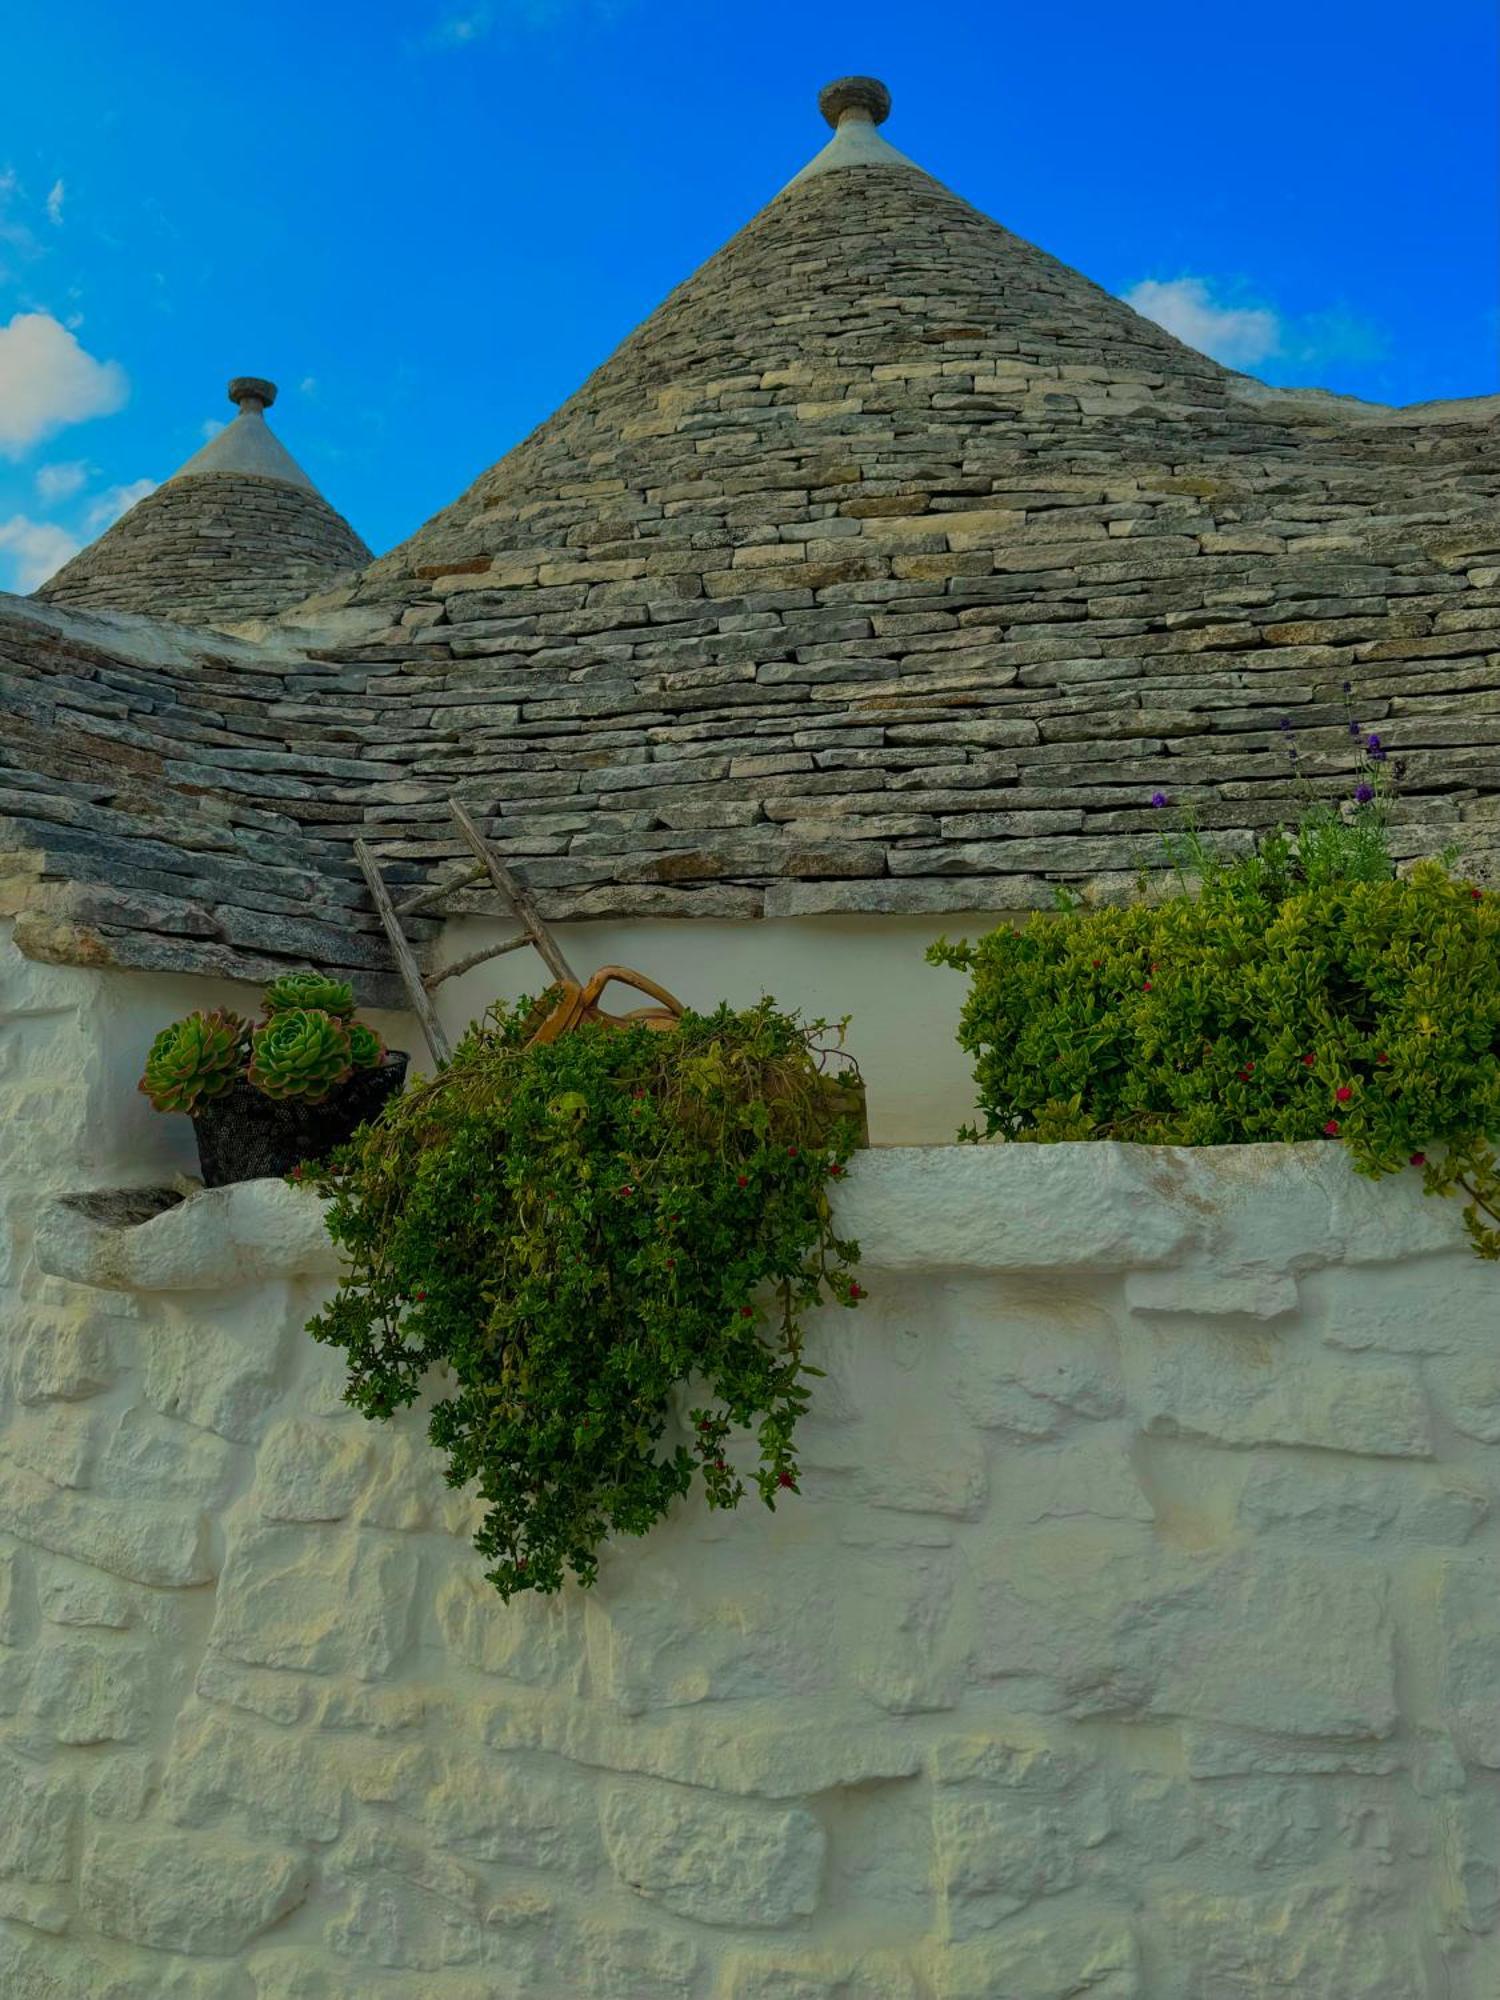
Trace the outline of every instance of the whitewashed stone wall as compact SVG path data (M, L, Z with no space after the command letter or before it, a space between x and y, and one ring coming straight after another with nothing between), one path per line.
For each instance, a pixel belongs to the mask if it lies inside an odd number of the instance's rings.
M333 1271L313 1198L268 1182L198 1197L143 1224L110 1228L50 1200L87 1157L111 1167L107 1108L88 1099L109 987L33 968L7 987L0 1169L9 1258L0 1276L0 1992L9 2000L1155 2000L1491 2000L1500 1987L1500 1598L1495 1509L1500 1437L1500 1273L1469 1256L1452 1213L1404 1182L1361 1183L1335 1149L887 1149L859 1160L842 1219L864 1241L869 1305L818 1319L810 1353L828 1371L803 1429L803 1496L719 1517L691 1503L650 1536L609 1549L596 1590L500 1605L468 1544L470 1504L445 1487L416 1417L373 1428L340 1406L338 1360L301 1332Z

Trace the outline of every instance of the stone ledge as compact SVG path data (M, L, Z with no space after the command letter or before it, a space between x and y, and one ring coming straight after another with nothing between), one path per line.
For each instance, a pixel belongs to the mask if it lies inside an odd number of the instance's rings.
M1459 1205L1426 1199L1414 1172L1376 1184L1357 1175L1339 1147L1321 1144L1172 1148L1106 1142L1031 1146L878 1147L858 1154L836 1203L839 1229L859 1240L868 1266L888 1271L1192 1271L1229 1287L1222 1299L1185 1293L1176 1311L1285 1311L1288 1276L1334 1262L1373 1263L1463 1247ZM116 1214L101 1196L55 1198L39 1216L35 1259L47 1274L103 1289L146 1292L219 1291L273 1279L337 1277L340 1258L324 1232L320 1199L277 1180L259 1180L197 1193L143 1220L152 1192ZM1135 1302L1140 1308L1162 1309L1149 1288Z
M48 1202L39 1215L34 1247L36 1263L47 1274L105 1290L150 1292L223 1291L268 1280L304 1277L335 1278L339 1267L338 1253L324 1231L322 1201L277 1179L261 1179L196 1193L142 1222L109 1222L67 1197Z

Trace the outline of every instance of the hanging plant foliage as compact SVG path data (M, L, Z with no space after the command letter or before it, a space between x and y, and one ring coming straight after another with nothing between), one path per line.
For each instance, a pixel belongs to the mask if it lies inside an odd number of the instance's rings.
M744 1012L687 1013L672 1031L588 1024L545 1044L528 1044L547 1001L496 1008L466 1034L448 1066L413 1088L311 1179L331 1200L329 1231L350 1262L343 1285L309 1330L348 1356L347 1401L373 1419L417 1400L427 1369L441 1365L450 1384L428 1427L455 1487L473 1482L486 1511L475 1542L501 1595L559 1589L567 1569L590 1585L606 1535L645 1533L701 1477L710 1507L734 1507L747 1490L729 1457L732 1430L753 1430L760 1460L749 1477L768 1507L797 1482L792 1430L809 1399L801 1317L823 1299L855 1304L857 1246L834 1235L828 1196L862 1134L862 1091L852 1062L827 1074L838 1043L766 1001ZM703 1387L687 1436L664 1448L674 1390L691 1377Z

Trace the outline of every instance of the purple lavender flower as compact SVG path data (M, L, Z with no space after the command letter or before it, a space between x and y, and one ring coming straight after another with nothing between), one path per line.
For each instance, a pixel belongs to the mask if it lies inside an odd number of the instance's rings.
M1382 762L1386 760L1387 753L1378 734L1370 733L1366 740L1366 751L1371 761Z
M1361 733L1361 725L1356 721L1351 720L1348 725L1348 734L1352 737L1358 737Z
M1372 802L1375 796L1373 787L1367 783L1361 783L1356 788L1354 794L1355 803L1363 805Z
M1342 684L1342 692L1347 695L1352 691L1352 682L1346 679Z
M1168 806L1170 802L1167 793L1158 790L1151 795L1150 804L1153 808L1162 808Z
M1292 730L1293 726L1292 719L1288 716L1282 716L1278 723L1278 729L1285 732Z

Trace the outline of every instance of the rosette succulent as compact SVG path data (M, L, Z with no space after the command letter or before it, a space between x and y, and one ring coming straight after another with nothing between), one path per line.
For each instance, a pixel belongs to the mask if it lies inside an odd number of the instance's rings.
M352 984L311 971L301 971L284 975L271 982L264 990L262 1005L267 1017L293 1010L317 1010L345 1022L354 1014L355 1002Z
M309 1008L290 1008L272 1015L252 1031L249 1082L272 1099L298 1098L318 1103L349 1076L353 1063L350 1033L345 1023L324 1010Z
M139 1086L157 1111L191 1113L199 1103L221 1096L244 1074L247 1022L227 1009L209 1013L197 1012L163 1030L153 1041Z
M379 1034L365 1023L351 1020L346 1025L353 1065L356 1069L375 1068L384 1060L385 1046Z

